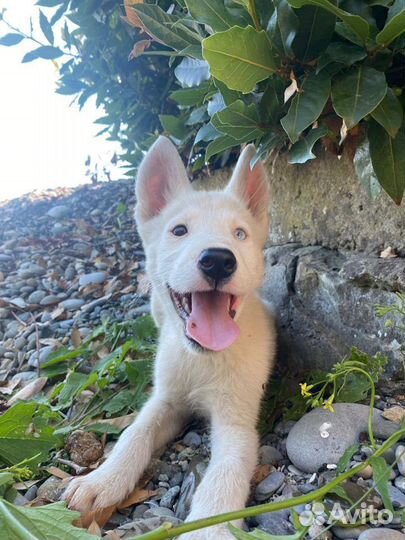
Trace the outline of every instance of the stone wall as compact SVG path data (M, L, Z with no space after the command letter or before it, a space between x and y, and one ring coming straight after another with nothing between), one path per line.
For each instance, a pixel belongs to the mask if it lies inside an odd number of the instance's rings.
M405 292L405 259L400 257L405 255L405 208L395 206L384 193L372 202L357 180L352 163L344 156L340 161L333 155L327 154L305 165L288 165L284 155L269 165L272 191L270 243L267 252L267 276L264 291L264 296L274 304L278 315L280 339L280 359L298 367L329 367L344 356L353 345L371 353L383 350L390 358L390 372L403 376L403 357L400 350L401 343L405 343L405 334L385 327L383 321L375 316L375 304L389 305L397 301L396 292ZM380 252L389 246L396 250L400 256L392 259L380 258Z

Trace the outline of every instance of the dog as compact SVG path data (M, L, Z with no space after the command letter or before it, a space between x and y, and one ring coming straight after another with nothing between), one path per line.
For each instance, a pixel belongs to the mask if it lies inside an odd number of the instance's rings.
M275 349L275 332L271 315L257 293L264 276L263 248L268 234L269 184L263 164L259 161L251 168L255 152L253 145L245 146L228 184L223 190L201 191L193 189L177 150L170 140L161 136L148 151L140 166L136 186L137 202L135 212L137 226L146 254L146 270L152 286L151 307L160 335L155 367L153 392L133 424L125 430L107 460L95 471L72 480L64 495L71 508L81 511L100 509L119 503L132 491L150 462L152 455L180 432L192 413L208 417L211 425L212 456L205 474L194 495L188 521L243 508L249 495L251 478L257 463L258 439L256 428L262 394L271 371ZM225 524L181 535L181 540L235 540Z

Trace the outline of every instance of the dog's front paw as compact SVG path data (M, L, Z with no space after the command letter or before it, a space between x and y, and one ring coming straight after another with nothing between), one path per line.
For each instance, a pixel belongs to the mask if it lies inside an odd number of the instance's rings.
M120 475L111 475L104 473L100 469L87 475L76 478L70 481L63 495L63 499L67 501L69 508L82 512L94 511L110 507L115 505L122 501L128 494L133 487L128 484L128 479Z

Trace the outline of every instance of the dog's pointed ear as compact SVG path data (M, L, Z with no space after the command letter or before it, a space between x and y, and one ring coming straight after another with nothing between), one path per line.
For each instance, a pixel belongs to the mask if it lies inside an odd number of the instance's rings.
M268 222L268 213L270 198L270 192L268 179L265 169L261 160L257 161L252 169L251 162L255 156L256 152L254 145L250 144L245 147L240 156L229 183L226 189L227 192L233 193L243 200L255 218L261 221Z
M166 137L160 136L150 148L141 163L138 172L136 183L136 196L137 202L135 211L137 220L142 221L146 221L159 214L169 201L172 198L181 191L187 189L192 189L183 163L176 148L170 140Z

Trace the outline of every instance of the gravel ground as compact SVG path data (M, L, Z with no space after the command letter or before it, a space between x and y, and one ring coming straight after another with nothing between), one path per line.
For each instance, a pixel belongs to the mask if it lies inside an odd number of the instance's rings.
M133 220L134 194L131 180L69 189L61 189L32 194L0 205L0 391L7 381L18 378L25 384L37 378L39 367L59 345L70 345L73 327L84 337L107 318L117 321L127 320L149 311L148 286L144 276L144 256ZM210 452L209 435L204 425L198 424L192 426L159 457L151 465L145 489L155 492L148 500L115 513L104 529L114 529L120 538L128 538L155 528L166 520L178 524L186 517L192 495L207 466ZM286 454L287 439L294 424L280 421L273 433L264 437L260 451L260 463L253 480L250 504L286 499L310 492L330 481L336 474L334 464L306 473L296 468ZM310 538L367 540L373 538L367 526L348 530L336 527L325 531L325 514L318 513L309 533ZM246 523L249 528L258 527L267 532L278 535L294 534L289 510L260 516ZM391 497L397 509L405 508L405 463L400 459L391 472ZM61 491L58 481L51 478L40 486L34 486L22 496L28 501L45 492L48 500L56 500ZM403 404L403 397L397 388L387 384L376 406L382 410ZM347 484L347 490L357 499L372 486L371 471L367 471ZM380 538L403 539L400 520L395 517L388 534L380 530ZM353 457L351 467L368 457L370 452L367 446L362 446ZM379 509L382 505L380 495L375 490L365 499ZM312 509L301 507L296 510L302 514ZM393 453L386 460L393 462L395 458Z

